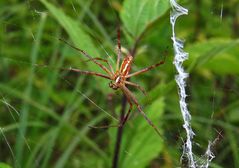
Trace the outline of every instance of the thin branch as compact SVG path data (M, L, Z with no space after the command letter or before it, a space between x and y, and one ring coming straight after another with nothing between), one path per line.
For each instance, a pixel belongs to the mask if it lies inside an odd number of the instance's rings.
M120 127L118 127L117 134L117 136L115 146L114 155L112 164L112 168L118 168L118 164L120 151L121 144L123 132L123 128L125 127L122 126ZM122 99L122 106L120 118L120 122L122 123L124 119L125 111L126 111L127 99L125 95L124 95Z

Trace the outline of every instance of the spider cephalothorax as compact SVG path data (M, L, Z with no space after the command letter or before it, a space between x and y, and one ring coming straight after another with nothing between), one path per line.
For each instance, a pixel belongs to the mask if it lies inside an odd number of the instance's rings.
M126 76L128 75L131 68L132 63L133 59L134 58L130 55L127 55L122 62L120 69L116 71L111 82L109 83L109 87L115 90L118 90L116 89L123 87L121 86L125 85L125 82L127 78Z

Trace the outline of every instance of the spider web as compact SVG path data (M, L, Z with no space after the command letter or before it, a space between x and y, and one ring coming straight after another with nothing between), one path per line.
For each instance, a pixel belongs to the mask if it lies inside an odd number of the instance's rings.
M217 144L221 136L219 132L219 135L213 142L209 141L208 144L205 154L202 157L198 158L193 152L193 145L194 143L193 138L195 135L194 131L192 129L191 123L192 117L188 109L188 105L186 102L186 97L188 96L186 92L186 79L188 78L189 74L185 72L184 68L183 67L183 62L187 59L189 55L183 50L184 46L184 41L176 37L175 28L176 21L179 16L188 14L188 10L179 5L175 0L170 0L170 2L172 9L170 17L170 22L172 26L172 38L175 57L173 63L175 66L178 73L175 78L177 84L179 89L179 102L182 115L184 123L183 126L186 132L186 139L184 144L183 145L183 150L181 158L182 165L187 167L194 168L207 168L215 157L215 156L212 151L212 148ZM214 89L212 104L213 107L212 112L211 118L213 118L215 105L215 91ZM222 21L223 15L223 1L221 4L220 12L219 16L221 21ZM182 163L186 161L186 163Z

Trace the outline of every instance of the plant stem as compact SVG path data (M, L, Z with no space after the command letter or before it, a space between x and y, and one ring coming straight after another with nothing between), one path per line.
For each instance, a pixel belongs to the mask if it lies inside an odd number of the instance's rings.
M112 167L113 168L118 168L118 164L120 149L121 143L123 132L123 126L119 126L121 127L118 127L117 136L115 147L113 160ZM125 94L122 99L122 107L120 117L120 121L121 123L124 119L125 112L127 103L127 100Z

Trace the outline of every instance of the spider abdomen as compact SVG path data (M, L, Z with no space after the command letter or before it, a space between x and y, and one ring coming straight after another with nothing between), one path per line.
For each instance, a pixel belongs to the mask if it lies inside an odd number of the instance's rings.
M129 56L126 56L126 59L125 57L121 65L120 69L120 73L123 77L129 74L133 60L133 57L131 55L127 55Z

